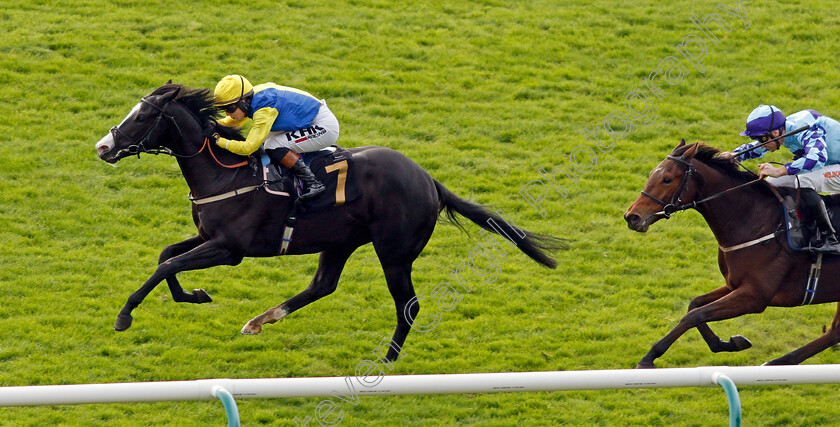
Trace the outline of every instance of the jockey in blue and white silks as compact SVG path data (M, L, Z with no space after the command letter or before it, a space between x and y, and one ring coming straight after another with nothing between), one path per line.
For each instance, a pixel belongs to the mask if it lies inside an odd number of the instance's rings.
M798 112L786 117L779 109L771 105L759 105L748 116L745 130L739 135L751 137L754 141L740 146L731 153L721 153L721 157L740 160L759 158L784 146L790 150L795 156L794 160L778 167L768 163L759 164L761 178L768 177L767 181L775 186L802 188L801 197L826 239L820 243L820 247L812 247L813 251L840 252L840 245L822 199L818 193L823 192L835 193L840 191L840 123L811 109ZM800 128L808 125L808 130L783 138L741 155L734 154L752 148L771 139Z
M782 116L781 121L784 127L783 132L789 132L806 125L810 127L807 131L784 138L782 145L789 149L798 159L784 165L788 175L794 175L810 172L821 169L826 166L840 164L840 123L811 109L795 113L785 118L779 110L774 108L776 117ZM770 151L765 146L739 156L740 161L759 158ZM754 141L736 148L736 152L759 145L761 141ZM749 136L762 136L765 132L760 135L755 135L746 130L740 135ZM836 190L826 189L831 192L840 191L840 187ZM755 110L763 109L760 107Z

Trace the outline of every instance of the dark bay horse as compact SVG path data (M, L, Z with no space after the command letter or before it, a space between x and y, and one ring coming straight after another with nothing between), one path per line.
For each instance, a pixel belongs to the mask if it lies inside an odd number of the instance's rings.
M129 299L118 315L114 328L119 331L129 329L133 320L131 313L161 281L166 280L175 302L203 303L212 300L204 290L184 291L176 278L176 273L222 265L237 265L246 257L270 257L278 255L285 216L293 204L291 198L269 194L261 188L263 175L256 176L245 158L216 147L203 136L206 128L220 113L212 104L212 94L206 89L195 90L168 83L143 98L122 122L96 144L98 156L109 164L138 153L165 153L175 156L194 199L221 198L208 203L192 203L192 215L199 234L167 247L162 251L156 271ZM287 315L333 292L347 259L361 245L372 243L384 271L387 285L396 305L397 325L386 359L395 361L418 312L411 276L412 264L426 245L442 212L459 227L456 212L495 234L503 234L525 254L543 266L555 268L557 264L547 253L565 247L563 239L523 231L483 207L461 199L444 187L413 161L398 152L382 147L364 147L350 149L363 195L332 213L298 219L293 243L285 254L320 253L318 269L310 285L297 295L251 319L241 331L247 334L259 334L264 324L277 322ZM230 139L243 139L237 130L216 125L216 131Z
M766 181L750 183L758 178L752 173L738 170L734 163L714 156L720 151L700 143L686 145L683 140L651 173L643 192L624 214L628 228L644 233L650 225L676 211L694 207L704 218L719 243L718 258L719 268L725 279L725 285L691 300L687 313L673 329L653 346L638 364L637 368L654 368L654 362L685 332L696 327L712 352L739 351L752 347L750 341L738 334L723 342L706 323L732 318L746 314L763 312L768 306L791 307L802 305L806 295L806 284L814 255L790 249L781 226L784 214L777 198ZM798 349L766 363L770 365L798 364L840 341L840 304L831 326L823 335ZM818 288L810 304L840 301L840 256L824 255L822 273ZM782 195L789 190L778 188Z

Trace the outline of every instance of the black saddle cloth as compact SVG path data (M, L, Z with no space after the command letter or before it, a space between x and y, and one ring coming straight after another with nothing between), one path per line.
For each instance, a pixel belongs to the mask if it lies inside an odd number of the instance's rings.
M351 152L339 146L332 146L327 149L303 154L302 158L316 177L327 188L324 192L306 201L298 200L298 216L310 215L338 208L353 201L361 196L361 187L356 178L354 163ZM266 188L269 193L298 198L302 186L290 172L273 164L268 164L265 168L265 174Z

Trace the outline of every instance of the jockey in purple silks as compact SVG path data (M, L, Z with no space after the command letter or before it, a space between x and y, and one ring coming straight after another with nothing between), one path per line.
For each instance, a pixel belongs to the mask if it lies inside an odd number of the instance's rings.
M818 193L822 192L835 193L840 192L840 123L811 109L798 112L786 117L779 109L771 105L760 105L751 112L747 119L746 128L740 135L749 137L755 141L740 146L732 152L720 153L720 157L742 161L762 157L768 152L774 152L784 145L796 156L794 160L778 167L768 163L759 164L761 177L768 177L767 181L776 186L796 188L798 180L801 191L801 198L825 238L810 249L825 252L840 252L840 242L832 225L823 200ZM808 126L806 131L790 135L748 152L739 155L735 153L750 149L762 143L803 126Z

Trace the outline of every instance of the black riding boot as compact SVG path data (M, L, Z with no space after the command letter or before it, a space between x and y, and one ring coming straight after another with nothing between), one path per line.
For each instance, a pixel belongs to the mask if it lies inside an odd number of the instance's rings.
M294 174L304 185L304 191L300 196L301 199L309 199L323 192L326 188L314 175L302 159L298 159L290 169Z
M810 249L819 252L836 252L840 253L840 242L838 239L837 234L831 223L825 204L821 196L814 189L803 188L801 191L802 202L807 206L809 214L814 218L820 233L820 237L813 245Z

